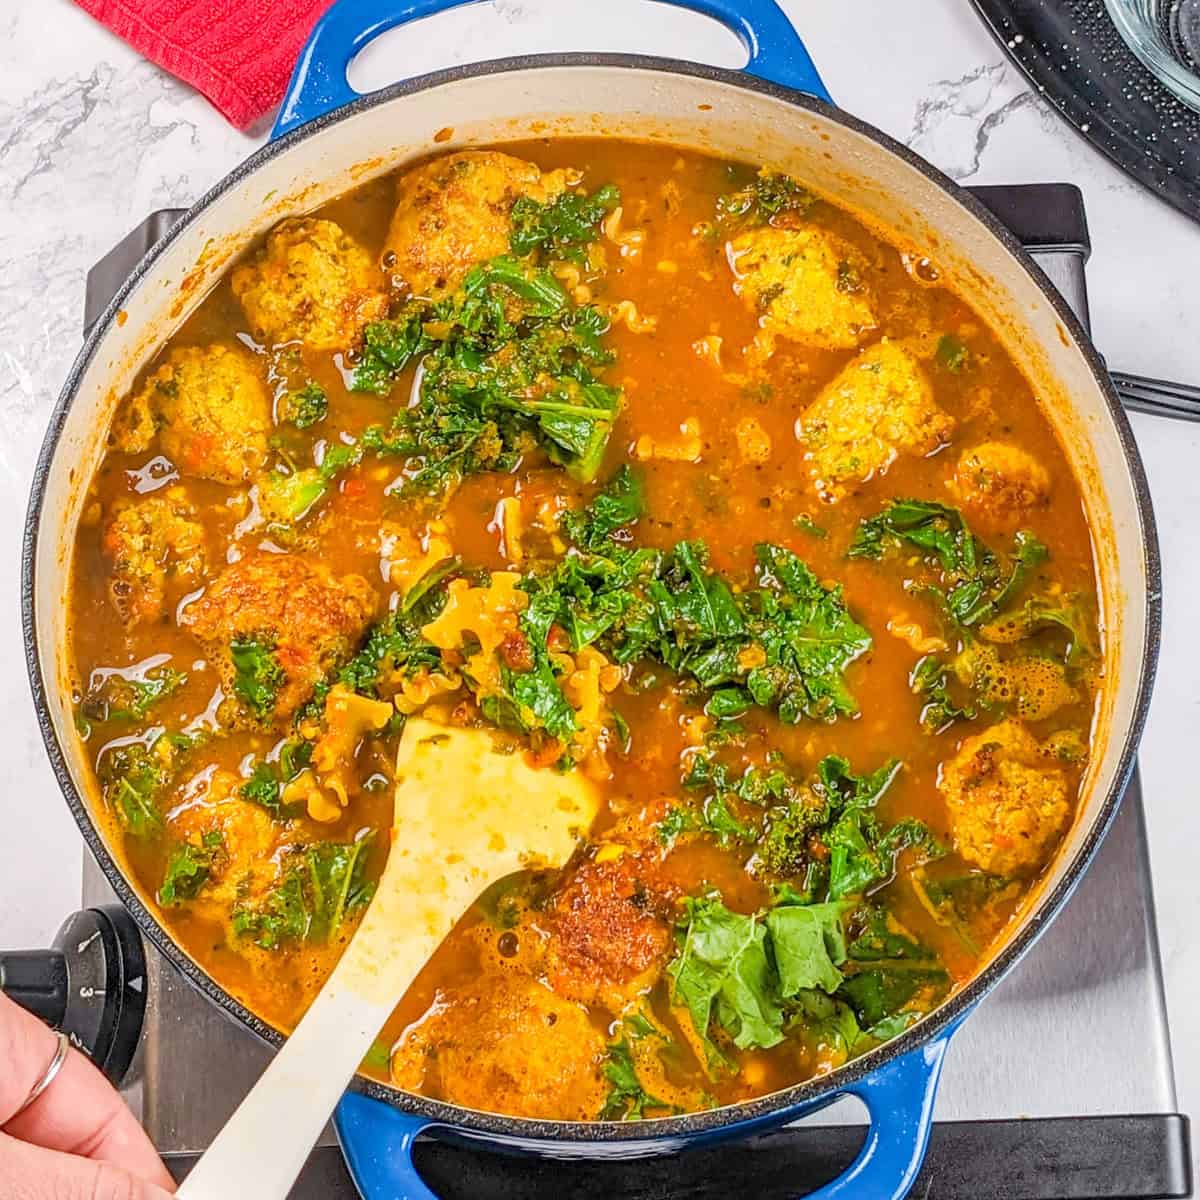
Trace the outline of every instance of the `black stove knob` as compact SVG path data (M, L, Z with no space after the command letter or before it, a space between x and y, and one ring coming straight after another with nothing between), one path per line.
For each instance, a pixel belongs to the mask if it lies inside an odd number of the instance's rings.
M68 1034L73 1045L87 1054L114 1084L119 1084L129 1069L140 1037L145 1006L145 961L140 934L126 910L118 905L83 910L66 919L49 950L0 952L0 991L54 1027Z

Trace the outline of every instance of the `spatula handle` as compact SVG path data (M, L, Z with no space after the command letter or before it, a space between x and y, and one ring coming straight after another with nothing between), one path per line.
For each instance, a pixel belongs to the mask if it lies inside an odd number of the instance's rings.
M179 1188L177 1195L185 1200L225 1200L243 1196L263 1200L285 1200L340 1097L389 1014L390 1006L358 1002L352 994L328 987L318 997L291 1036Z
M473 890L448 896L448 903L421 921L420 878L408 870L402 856L391 856L375 898L327 982L281 1050L190 1173L177 1194L185 1200L224 1200L244 1196L260 1200L284 1200L336 1105L393 1008L449 930L455 918L474 898Z
M323 1126L389 1014L460 917L489 885L534 862L563 865L575 848L580 831L591 827L598 802L594 785L581 776L538 771L517 754L499 754L485 730L448 729L416 718L409 720L397 759L395 817L386 867L358 929L324 987L291 1037L179 1189L184 1200L228 1200L232 1197L285 1200Z

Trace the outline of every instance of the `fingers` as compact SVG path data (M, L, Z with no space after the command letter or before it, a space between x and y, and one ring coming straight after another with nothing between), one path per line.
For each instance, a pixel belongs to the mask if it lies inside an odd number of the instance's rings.
M32 1106L13 1119L13 1115L45 1072L57 1049L57 1040L51 1031L38 1019L0 995L0 1081L0 1129L23 1142L117 1166L164 1189L174 1186L147 1136L115 1090L85 1056L72 1049L54 1081Z
M26 1143L0 1133L0 1193L8 1200L174 1200L171 1193L110 1163L75 1157Z

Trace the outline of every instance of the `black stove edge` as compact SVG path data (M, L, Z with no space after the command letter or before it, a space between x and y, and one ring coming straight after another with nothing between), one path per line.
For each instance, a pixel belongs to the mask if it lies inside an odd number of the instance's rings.
M1180 1114L1139 1115L943 1123L933 1125L928 1156L910 1195L926 1200L969 1197L979 1200L1178 1200L1192 1196L1188 1120ZM657 1200L685 1196L692 1200L725 1200L744 1191L747 1179L755 1180L755 1200L795 1200L798 1181L809 1191L837 1177L861 1146L865 1131L859 1126L791 1127L747 1139L656 1158L610 1162L539 1159L423 1136L416 1143L415 1161L422 1178L442 1200L527 1200L531 1194L571 1196L572 1200ZM294 1200L340 1195L351 1185L338 1147L328 1146L314 1151L292 1196ZM198 1155L172 1155L166 1161L176 1181L184 1179Z

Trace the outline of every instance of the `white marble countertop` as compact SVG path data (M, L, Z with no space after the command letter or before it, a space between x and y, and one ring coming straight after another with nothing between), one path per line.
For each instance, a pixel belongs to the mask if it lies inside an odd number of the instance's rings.
M79 901L80 841L48 767L32 711L20 642L18 575L21 526L33 464L51 408L77 348L86 270L153 208L187 205L262 141L233 131L202 97L150 66L65 0L8 0L0 14L0 408L0 503L11 515L0 527L0 657L6 681L0 700L7 782L0 802L0 945L40 945ZM921 0L919 7L886 0L784 0L835 97L844 107L901 139L960 181L987 183L1069 180L1082 187L1095 246L1088 272L1095 339L1113 367L1200 383L1195 291L1200 272L1200 229L1130 181L1075 135L1008 64L966 0ZM1200 426L1133 418L1157 509L1165 572L1165 628L1160 675L1141 755L1181 1110L1200 1117L1200 1046L1193 1015L1200 1003L1200 905L1195 858L1200 839L1200 794L1191 757L1200 715L1200 630L1194 598L1200 595ZM700 19L637 0L606 0L603 31L588 0L495 0L384 38L365 54L353 79L362 86L464 61L539 50L621 50L665 53L734 65L742 61L731 39Z

